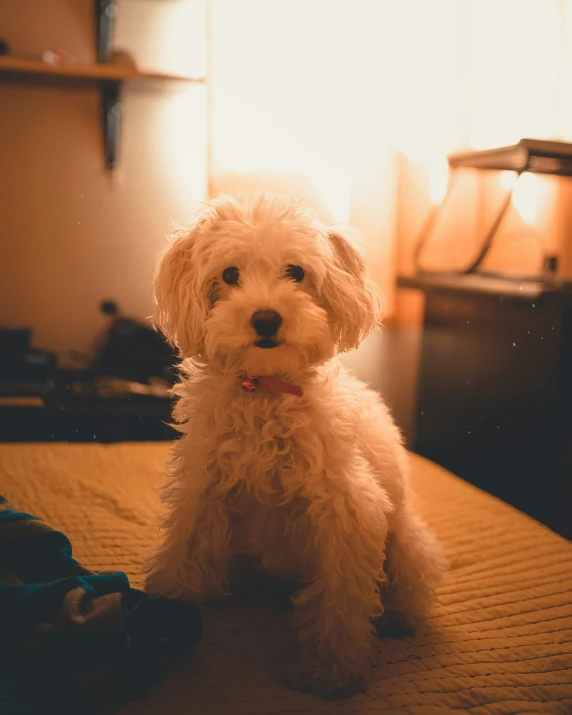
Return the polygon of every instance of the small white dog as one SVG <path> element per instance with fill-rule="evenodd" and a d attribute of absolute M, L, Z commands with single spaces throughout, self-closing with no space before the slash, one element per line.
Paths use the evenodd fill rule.
<path fill-rule="evenodd" d="M 345 230 L 327 227 L 291 201 L 258 194 L 239 200 L 224 196 L 207 204 L 191 228 L 176 233 L 158 268 L 155 285 L 159 325 L 183 357 L 183 380 L 173 389 L 178 398 L 174 414 L 183 437 L 174 444 L 163 498 L 168 511 L 163 521 L 164 541 L 148 563 L 147 589 L 151 594 L 201 602 L 234 591 L 235 564 L 246 558 L 269 575 L 299 585 L 292 598 L 300 658 L 289 674 L 290 685 L 328 698 L 348 694 L 362 681 L 372 654 L 376 625 L 388 618 L 410 628 L 428 611 L 445 564 L 438 543 L 412 510 L 408 488 L 408 461 L 399 433 L 380 397 L 354 378 L 335 359 L 336 353 L 353 349 L 379 324 L 379 303 L 374 286 L 366 277 L 364 257 Z"/>

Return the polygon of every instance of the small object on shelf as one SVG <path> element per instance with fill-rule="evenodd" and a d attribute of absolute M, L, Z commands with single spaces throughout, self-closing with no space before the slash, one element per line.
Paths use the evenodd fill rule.
<path fill-rule="evenodd" d="M 134 76 L 140 75 L 140 73 L 134 58 L 128 52 L 122 51 L 114 51 L 107 60 L 107 64 L 123 67 Z"/>
<path fill-rule="evenodd" d="M 0 56 L 9 54 L 10 49 L 8 44 L 7 41 L 2 38 L 0 38 Z"/>
<path fill-rule="evenodd" d="M 63 65 L 72 64 L 74 60 L 64 49 L 51 49 L 45 51 L 42 55 L 42 59 L 45 63 L 53 65 Z"/>

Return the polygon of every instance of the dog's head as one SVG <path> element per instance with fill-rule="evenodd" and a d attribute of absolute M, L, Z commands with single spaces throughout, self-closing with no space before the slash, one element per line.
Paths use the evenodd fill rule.
<path fill-rule="evenodd" d="M 253 375 L 294 375 L 301 369 L 323 363 L 339 351 L 352 350 L 379 323 L 380 311 L 376 289 L 366 276 L 364 256 L 346 230 L 326 227 L 290 200 L 258 194 L 239 200 L 225 196 L 207 203 L 191 227 L 176 233 L 158 266 L 155 279 L 155 294 L 158 307 L 157 323 L 172 343 L 178 346 L 181 356 L 198 358 L 226 372 Z"/>

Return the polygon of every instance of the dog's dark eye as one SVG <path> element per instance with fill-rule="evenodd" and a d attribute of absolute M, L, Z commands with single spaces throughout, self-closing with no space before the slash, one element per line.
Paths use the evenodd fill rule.
<path fill-rule="evenodd" d="M 224 282 L 230 285 L 237 285 L 239 278 L 239 270 L 236 266 L 232 266 L 227 268 L 223 270 L 222 277 Z"/>
<path fill-rule="evenodd" d="M 300 266 L 291 264 L 289 264 L 286 269 L 286 273 L 287 277 L 291 278 L 296 282 L 300 282 L 304 279 L 305 273 L 304 269 Z"/>

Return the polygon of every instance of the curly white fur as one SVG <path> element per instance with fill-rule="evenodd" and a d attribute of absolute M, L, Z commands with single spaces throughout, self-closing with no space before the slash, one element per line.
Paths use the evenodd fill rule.
<path fill-rule="evenodd" d="M 152 594 L 199 601 L 233 591 L 232 567 L 238 557 L 247 557 L 277 579 L 296 581 L 294 621 L 301 649 L 300 661 L 289 681 L 295 686 L 325 696 L 346 694 L 367 673 L 376 621 L 394 614 L 402 624 L 411 625 L 426 613 L 445 564 L 439 546 L 412 509 L 408 493 L 407 460 L 399 433 L 381 399 L 346 371 L 335 358 L 336 353 L 354 348 L 379 322 L 379 303 L 374 285 L 366 277 L 365 258 L 346 229 L 328 228 L 290 201 L 257 194 L 241 200 L 222 197 L 207 204 L 191 228 L 176 233 L 157 270 L 155 286 L 159 325 L 183 356 L 181 382 L 173 389 L 178 398 L 174 414 L 183 437 L 174 444 L 164 492 L 164 540 L 148 564 L 147 590 Z M 250 318 L 258 310 L 276 310 L 282 318 L 275 348 L 260 348 Z M 241 376 L 273 375 L 304 388 L 302 397 L 259 389 L 250 395 L 241 388 Z M 239 269 L 239 283 L 227 286 L 221 275 L 230 265 Z M 287 265 L 301 266 L 306 273 L 300 283 L 287 276 Z"/>

